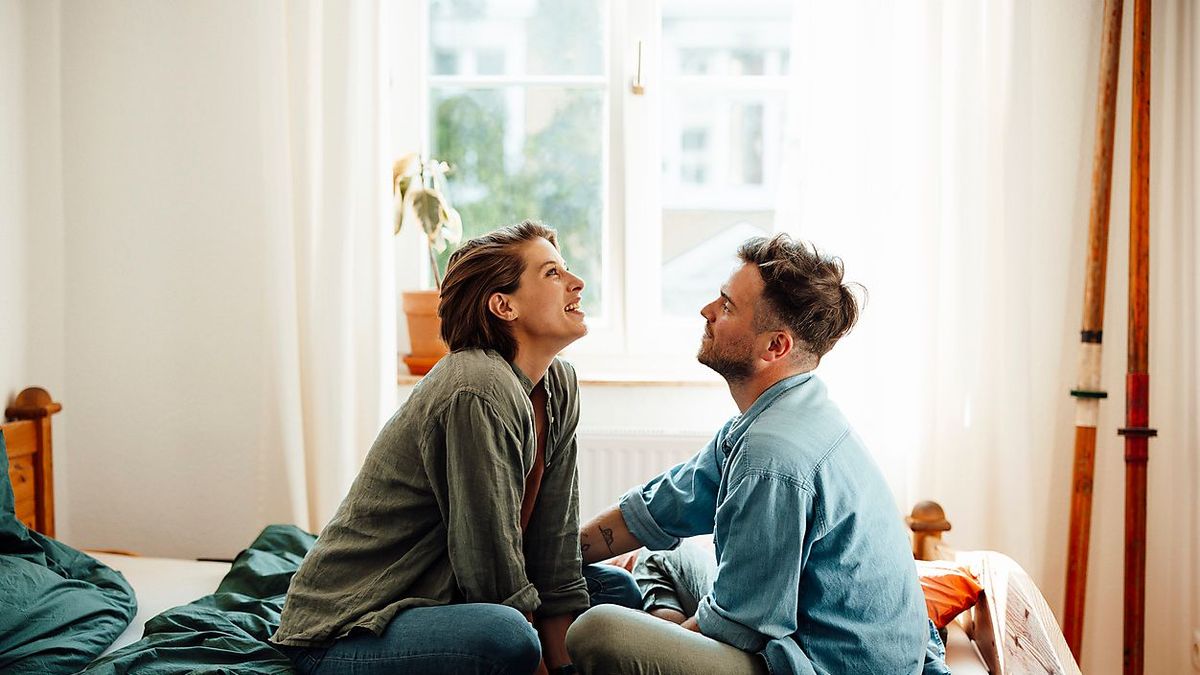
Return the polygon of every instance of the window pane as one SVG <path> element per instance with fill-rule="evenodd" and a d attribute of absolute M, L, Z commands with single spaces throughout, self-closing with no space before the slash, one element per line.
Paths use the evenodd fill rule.
<path fill-rule="evenodd" d="M 602 0 L 430 0 L 430 48 L 435 56 L 432 61 L 434 75 L 602 75 L 604 71 L 603 45 L 604 7 Z M 457 58 L 445 58 L 443 54 L 452 54 Z"/>
<path fill-rule="evenodd" d="M 432 155 L 452 164 L 449 185 L 451 202 L 462 214 L 465 236 L 475 236 L 500 226 L 530 218 L 539 220 L 557 229 L 561 252 L 572 271 L 585 279 L 584 310 L 597 318 L 602 310 L 601 270 L 603 194 L 603 91 L 547 86 L 510 86 L 493 88 L 434 87 L 431 91 Z"/>
<path fill-rule="evenodd" d="M 736 3 L 714 3 L 677 0 L 663 0 L 664 86 L 661 137 L 662 161 L 662 310 L 666 315 L 690 317 L 714 297 L 736 262 L 736 249 L 744 240 L 773 231 L 780 144 L 783 138 L 785 84 L 777 80 L 751 89 L 735 87 L 732 78 L 787 75 L 790 40 L 790 2 L 752 0 Z M 718 77 L 698 88 L 679 78 Z"/>
<path fill-rule="evenodd" d="M 790 37 L 791 2 L 776 0 L 740 0 L 736 2 L 697 2 L 693 0 L 664 0 L 662 27 L 664 76 L 693 75 L 783 75 L 788 72 Z"/>

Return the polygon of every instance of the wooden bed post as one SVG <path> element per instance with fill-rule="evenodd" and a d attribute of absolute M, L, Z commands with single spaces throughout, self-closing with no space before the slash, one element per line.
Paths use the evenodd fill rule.
<path fill-rule="evenodd" d="M 1063 630 L 1066 641 L 1076 660 L 1080 659 L 1087 579 L 1094 477 L 1096 432 L 1100 401 L 1108 395 L 1101 388 L 1101 354 L 1113 157 L 1123 0 L 1105 0 L 1101 50 L 1096 132 L 1093 158 L 1092 183 L 1080 356 L 1077 386 L 1070 392 L 1076 401 L 1074 458 L 1069 533 L 1068 537 Z"/>
<path fill-rule="evenodd" d="M 62 409 L 61 404 L 55 402 L 46 390 L 34 387 L 23 390 L 5 412 L 6 417 L 14 421 L 33 421 L 37 448 L 34 467 L 35 493 L 39 496 L 36 503 L 35 517 L 37 522 L 36 530 L 50 537 L 55 536 L 55 515 L 53 493 L 53 454 L 50 450 L 52 441 L 51 416 Z"/>
<path fill-rule="evenodd" d="M 1140 675 L 1143 671 L 1146 523 L 1148 440 L 1158 432 L 1149 427 L 1149 375 L 1148 371 L 1149 295 L 1149 189 L 1151 50 L 1151 0 L 1134 0 L 1131 148 L 1131 187 L 1130 210 L 1128 355 L 1126 389 L 1126 426 L 1118 431 L 1125 439 L 1126 484 L 1125 489 L 1125 515 L 1124 674 Z"/>
<path fill-rule="evenodd" d="M 913 508 L 910 515 L 906 517 L 906 522 L 913 534 L 913 555 L 918 560 L 935 560 L 941 558 L 937 551 L 943 547 L 942 534 L 952 528 L 945 516 L 944 509 L 935 501 L 923 501 L 916 504 Z"/>

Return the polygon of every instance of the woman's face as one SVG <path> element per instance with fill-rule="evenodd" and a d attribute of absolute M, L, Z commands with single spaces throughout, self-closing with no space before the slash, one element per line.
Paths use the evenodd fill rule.
<path fill-rule="evenodd" d="M 523 245 L 521 251 L 525 266 L 518 289 L 508 296 L 513 314 L 512 325 L 520 350 L 548 351 L 556 353 L 587 333 L 584 313 L 580 307 L 583 280 L 569 272 L 558 250 L 548 241 L 540 237 Z"/>

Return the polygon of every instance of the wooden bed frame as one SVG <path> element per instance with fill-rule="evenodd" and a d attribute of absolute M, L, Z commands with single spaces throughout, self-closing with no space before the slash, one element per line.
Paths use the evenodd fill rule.
<path fill-rule="evenodd" d="M 5 439 L 9 461 L 8 471 L 14 492 L 16 517 L 30 528 L 51 537 L 55 535 L 55 525 L 51 415 L 63 409 L 43 388 L 26 388 L 5 411 L 6 418 L 11 421 L 0 426 Z"/>
<path fill-rule="evenodd" d="M 913 534 L 913 553 L 918 560 L 951 560 L 968 567 L 976 574 L 984 590 L 976 607 L 963 614 L 958 620 L 979 651 L 990 672 L 995 674 L 1054 673 L 1076 675 L 1081 672 L 1073 659 L 1051 610 L 1033 581 L 1015 562 L 999 553 L 983 551 L 954 551 L 943 539 L 943 533 L 952 529 L 941 506 L 935 502 L 925 501 L 917 504 L 906 519 Z M 29 527 L 48 536 L 54 536 L 54 502 L 51 416 L 63 409 L 44 389 L 29 388 L 22 391 L 5 411 L 8 422 L 0 426 L 5 438 L 9 460 L 9 475 L 14 489 L 17 517 Z"/>

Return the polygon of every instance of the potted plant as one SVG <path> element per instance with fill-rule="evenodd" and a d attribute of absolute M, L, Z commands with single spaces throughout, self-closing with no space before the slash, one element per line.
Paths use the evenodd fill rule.
<path fill-rule="evenodd" d="M 437 312 L 442 278 L 436 255 L 461 242 L 462 232 L 461 217 L 446 198 L 445 178 L 450 169 L 447 163 L 432 159 L 424 160 L 414 152 L 395 161 L 393 168 L 393 186 L 395 210 L 395 233 L 405 226 L 419 226 L 425 234 L 429 261 L 435 288 L 431 290 L 404 291 L 402 305 L 407 318 L 412 352 L 403 359 L 411 374 L 420 375 L 427 373 L 448 350 L 440 335 L 440 319 Z"/>

